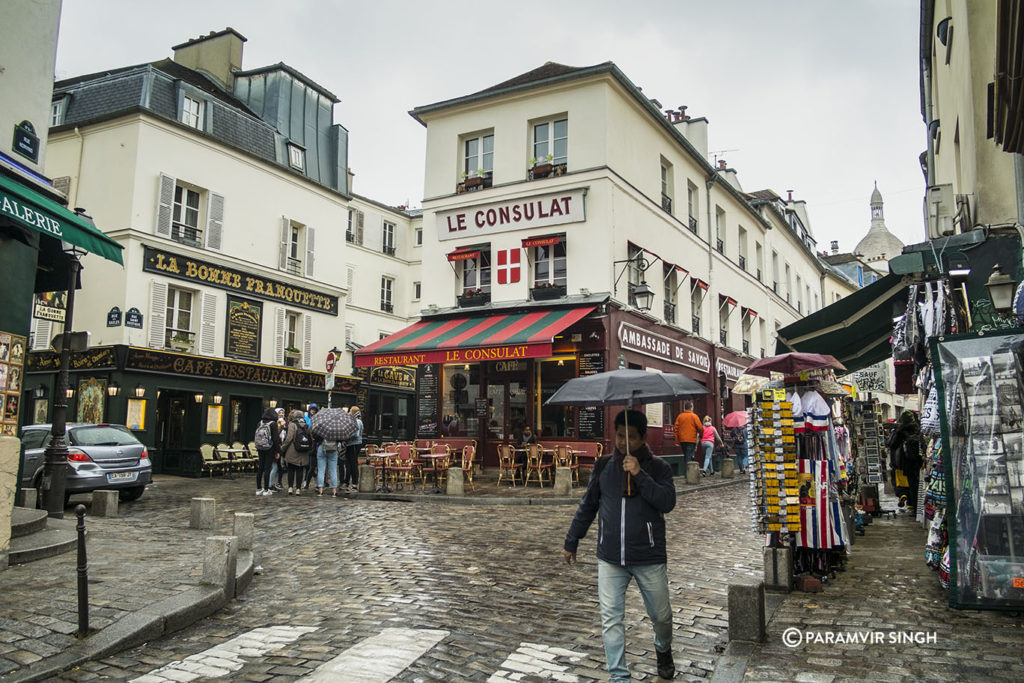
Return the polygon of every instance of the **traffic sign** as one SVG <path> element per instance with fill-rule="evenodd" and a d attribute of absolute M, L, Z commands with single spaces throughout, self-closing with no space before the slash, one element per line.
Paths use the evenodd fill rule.
<path fill-rule="evenodd" d="M 335 383 L 335 375 L 332 371 L 325 374 L 325 390 L 330 391 L 334 389 Z"/>
<path fill-rule="evenodd" d="M 327 353 L 326 364 L 326 371 L 329 373 L 333 373 L 336 362 L 336 357 L 335 352 L 331 351 Z"/>

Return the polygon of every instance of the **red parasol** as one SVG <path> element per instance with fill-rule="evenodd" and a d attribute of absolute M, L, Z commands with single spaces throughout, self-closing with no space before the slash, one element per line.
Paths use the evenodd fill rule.
<path fill-rule="evenodd" d="M 730 428 L 742 427 L 746 425 L 748 421 L 747 411 L 735 411 L 726 415 L 723 420 L 723 427 L 732 429 Z"/>
<path fill-rule="evenodd" d="M 792 352 L 760 359 L 746 368 L 745 373 L 769 377 L 771 372 L 777 372 L 787 375 L 796 375 L 803 371 L 827 368 L 844 371 L 846 367 L 832 355 L 800 352 Z"/>

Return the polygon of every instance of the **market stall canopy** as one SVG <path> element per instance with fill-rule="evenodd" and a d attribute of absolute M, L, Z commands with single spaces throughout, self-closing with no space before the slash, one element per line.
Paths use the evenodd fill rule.
<path fill-rule="evenodd" d="M 889 274 L 864 288 L 780 330 L 777 337 L 776 354 L 792 351 L 834 355 L 851 373 L 885 359 L 891 355 L 891 338 L 893 331 L 893 319 L 906 309 L 907 286 L 910 282 L 899 275 Z"/>
<path fill-rule="evenodd" d="M 796 352 L 790 352 L 757 360 L 746 369 L 747 374 L 769 377 L 773 371 L 785 375 L 797 375 L 802 372 L 823 369 L 831 369 L 841 371 L 848 369 L 832 355 L 824 354 Z"/>
<path fill-rule="evenodd" d="M 0 174 L 0 214 L 20 225 L 39 232 L 45 236 L 65 241 L 123 266 L 121 245 L 98 229 L 87 219 L 69 210 L 57 202 L 6 176 Z"/>
<path fill-rule="evenodd" d="M 368 367 L 453 362 L 495 361 L 551 356 L 554 337 L 593 311 L 595 307 L 587 306 L 568 309 L 545 309 L 524 313 L 500 313 L 471 317 L 461 317 L 420 321 L 355 352 L 355 367 Z"/>

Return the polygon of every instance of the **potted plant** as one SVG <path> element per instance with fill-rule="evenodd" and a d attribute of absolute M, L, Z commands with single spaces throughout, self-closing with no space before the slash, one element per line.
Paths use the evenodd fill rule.
<path fill-rule="evenodd" d="M 192 346 L 193 342 L 190 334 L 185 332 L 177 332 L 170 338 L 170 347 L 175 350 L 187 352 L 192 350 Z"/>
<path fill-rule="evenodd" d="M 490 293 L 480 288 L 470 288 L 463 291 L 459 298 L 459 306 L 477 306 L 485 304 L 490 301 Z"/>
<path fill-rule="evenodd" d="M 554 158 L 552 154 L 548 154 L 543 160 L 539 161 L 535 158 L 531 157 L 531 167 L 530 172 L 532 178 L 541 178 L 546 177 L 552 173 L 553 169 L 553 162 Z"/>
<path fill-rule="evenodd" d="M 470 190 L 482 187 L 484 186 L 486 171 L 481 168 L 476 171 L 474 175 L 470 176 L 464 178 L 463 183 L 466 190 Z"/>
<path fill-rule="evenodd" d="M 534 300 L 549 300 L 565 296 L 567 286 L 548 281 L 542 281 L 534 284 L 531 290 L 531 295 Z"/>

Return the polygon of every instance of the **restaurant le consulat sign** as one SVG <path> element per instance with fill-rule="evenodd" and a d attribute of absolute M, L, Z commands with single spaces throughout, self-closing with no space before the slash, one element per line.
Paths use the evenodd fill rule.
<path fill-rule="evenodd" d="M 550 226 L 584 221 L 586 217 L 584 200 L 586 193 L 585 187 L 561 192 L 519 198 L 437 213 L 436 220 L 439 241 L 525 229 L 534 229 Z"/>

